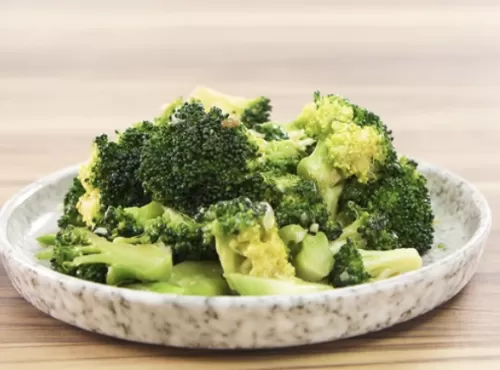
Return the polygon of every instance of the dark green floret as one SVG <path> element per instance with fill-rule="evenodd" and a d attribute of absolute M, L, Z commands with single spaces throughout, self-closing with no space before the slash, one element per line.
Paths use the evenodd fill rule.
<path fill-rule="evenodd" d="M 72 180 L 72 184 L 65 195 L 63 201 L 63 212 L 61 216 L 58 220 L 58 225 L 61 229 L 69 225 L 84 226 L 84 223 L 82 217 L 78 211 L 77 206 L 79 199 L 85 192 L 85 190 L 80 180 L 76 177 Z"/>
<path fill-rule="evenodd" d="M 391 250 L 368 250 L 360 249 L 356 242 L 348 238 L 338 251 L 334 251 L 334 265 L 332 270 L 328 277 L 329 282 L 335 287 L 342 287 L 355 285 L 385 279 L 403 274 L 421 268 L 423 262 L 417 250 L 412 248 L 403 248 Z"/>
<path fill-rule="evenodd" d="M 272 109 L 271 101 L 268 97 L 262 96 L 251 98 L 242 97 L 225 94 L 210 88 L 202 86 L 198 86 L 190 95 L 190 99 L 199 102 L 209 109 L 213 107 L 218 107 L 232 118 L 235 118 L 248 128 L 254 128 L 256 125 L 270 121 Z"/>
<path fill-rule="evenodd" d="M 399 248 L 416 248 L 421 255 L 431 248 L 434 240 L 434 215 L 429 191 L 426 178 L 418 171 L 416 162 L 404 157 L 388 166 L 378 181 L 366 184 L 351 181 L 345 186 L 344 191 L 340 199 L 340 206 L 343 210 L 351 203 L 355 203 L 369 211 L 375 211 L 385 216 L 385 229 L 397 236 Z"/>
<path fill-rule="evenodd" d="M 155 200 L 164 204 L 169 204 L 185 213 L 194 215 L 200 207 L 208 205 L 222 199 L 230 199 L 237 195 L 240 183 L 244 181 L 247 173 L 247 159 L 256 155 L 257 147 L 249 143 L 244 127 L 235 122 L 231 122 L 218 108 L 212 108 L 207 113 L 200 103 L 185 103 L 176 113 L 170 125 L 160 127 L 144 147 L 139 173 L 145 187 L 152 195 Z"/>

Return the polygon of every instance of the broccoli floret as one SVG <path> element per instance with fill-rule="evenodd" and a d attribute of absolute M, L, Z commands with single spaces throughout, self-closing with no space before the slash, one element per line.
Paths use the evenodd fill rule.
<path fill-rule="evenodd" d="M 392 141 L 392 136 L 377 116 L 361 108 L 354 105 L 345 99 L 335 95 L 322 96 L 318 93 L 314 94 L 314 102 L 305 107 L 299 117 L 286 127 L 295 129 L 300 128 L 317 141 L 314 151 L 308 156 L 302 159 L 298 165 L 297 171 L 300 176 L 316 181 L 328 205 L 332 217 L 336 217 L 338 198 L 342 190 L 343 182 L 353 176 L 362 184 L 376 179 L 380 170 L 395 158 L 395 151 Z"/>
<path fill-rule="evenodd" d="M 386 222 L 384 226 L 387 231 L 396 235 L 398 240 L 398 248 L 415 248 L 422 255 L 431 248 L 434 240 L 434 214 L 426 178 L 418 170 L 417 163 L 403 156 L 397 161 L 388 166 L 379 180 L 367 184 L 363 184 L 352 180 L 346 183 L 344 191 L 340 199 L 340 206 L 342 210 L 348 208 L 350 204 L 355 203 L 371 212 L 376 212 L 385 216 Z"/>
<path fill-rule="evenodd" d="M 42 250 L 38 255 L 38 259 L 49 259 L 53 269 L 64 274 L 77 277 L 83 279 L 110 285 L 119 285 L 134 282 L 167 281 L 170 277 L 172 266 L 172 253 L 170 248 L 165 246 L 161 243 L 151 244 L 134 245 L 122 242 L 111 242 L 85 228 L 69 226 L 59 231 L 55 245 L 47 249 Z"/>
<path fill-rule="evenodd" d="M 370 212 L 357 206 L 353 203 L 350 203 L 347 209 L 340 213 L 338 218 L 342 223 L 342 232 L 336 239 L 332 241 L 332 249 L 337 250 L 345 243 L 347 239 L 351 239 L 355 241 L 360 248 L 371 250 L 392 250 L 400 247 L 399 239 L 397 234 L 388 229 L 389 219 L 385 214 L 374 211 Z"/>
<path fill-rule="evenodd" d="M 254 98 L 250 98 L 228 95 L 203 86 L 199 86 L 193 90 L 190 95 L 190 99 L 201 102 L 207 109 L 214 107 L 218 107 L 225 113 L 229 114 L 230 117 L 235 118 L 243 123 L 246 127 L 251 128 L 258 124 L 264 123 L 269 121 L 272 110 L 270 99 L 263 96 Z"/>
<path fill-rule="evenodd" d="M 153 201 L 142 207 L 116 207 L 110 206 L 105 212 L 102 219 L 97 225 L 97 229 L 103 229 L 107 238 L 110 239 L 114 239 L 117 237 L 131 237 L 143 233 L 145 228 L 150 221 L 162 215 L 164 211 L 164 207 L 159 203 Z"/>
<path fill-rule="evenodd" d="M 170 125 L 160 127 L 145 145 L 142 154 L 139 174 L 147 191 L 151 193 L 154 199 L 160 203 L 172 205 L 176 209 L 191 216 L 195 215 L 199 209 L 222 200 L 232 199 L 255 190 L 262 181 L 260 173 L 263 169 L 278 168 L 283 171 L 291 167 L 295 168 L 302 155 L 304 146 L 310 141 L 304 142 L 300 139 L 275 141 L 266 141 L 257 132 L 248 129 L 235 120 L 230 118 L 217 107 L 212 108 L 207 112 L 199 102 L 186 103 L 175 112 Z"/>
<path fill-rule="evenodd" d="M 268 171 L 279 171 L 283 173 L 296 173 L 298 165 L 302 159 L 308 155 L 308 148 L 315 143 L 314 139 L 304 136 L 303 131 L 296 131 L 292 133 L 288 139 L 276 140 L 266 140 L 263 135 L 254 130 L 247 130 L 246 132 L 249 142 L 257 147 L 256 158 L 249 158 L 248 166 L 253 172 Z"/>
<path fill-rule="evenodd" d="M 250 197 L 254 200 L 266 201 L 269 202 L 274 211 L 278 227 L 281 228 L 287 225 L 296 224 L 301 226 L 314 232 L 322 231 L 327 235 L 329 239 L 335 239 L 340 235 L 341 229 L 337 222 L 330 218 L 327 207 L 315 182 L 311 180 L 307 180 L 293 174 L 287 173 L 283 174 L 275 171 L 260 173 L 263 182 L 261 188 L 256 188 L 256 193 Z"/>
<path fill-rule="evenodd" d="M 144 190 L 138 175 L 142 147 L 156 127 L 152 123 L 145 121 L 134 125 L 121 132 L 117 132 L 117 138 L 113 141 L 105 134 L 98 137 L 93 141 L 91 155 L 88 161 L 80 169 L 78 177 L 86 192 L 80 197 L 77 208 L 87 226 L 92 227 L 101 219 L 106 209 L 110 206 L 134 207 L 145 205 L 151 201 L 151 197 Z"/>
<path fill-rule="evenodd" d="M 82 185 L 81 181 L 76 177 L 72 180 L 72 184 L 66 193 L 63 200 L 63 212 L 57 223 L 60 228 L 63 228 L 69 225 L 80 226 L 84 226 L 85 224 L 82 217 L 77 209 L 77 205 L 81 196 L 85 193 L 85 189 Z"/>
<path fill-rule="evenodd" d="M 152 195 L 155 200 L 163 204 L 169 204 L 189 215 L 194 215 L 200 207 L 211 204 L 222 199 L 231 199 L 237 195 L 238 188 L 248 172 L 247 159 L 256 156 L 257 147 L 250 143 L 243 126 L 231 121 L 217 107 L 205 112 L 203 105 L 196 103 L 186 103 L 176 111 L 170 125 L 160 127 L 144 146 L 139 174 L 144 186 Z"/>
<path fill-rule="evenodd" d="M 334 255 L 334 266 L 328 277 L 329 282 L 335 287 L 342 287 L 360 284 L 371 281 L 381 280 L 421 268 L 422 264 L 422 260 L 417 250 L 412 248 L 398 249 L 386 251 L 379 251 L 359 249 L 357 243 L 351 239 L 347 239 L 345 243 Z"/>
<path fill-rule="evenodd" d="M 148 221 L 142 234 L 127 238 L 120 238 L 117 240 L 135 244 L 148 244 L 160 242 L 172 248 L 173 259 L 173 263 L 176 264 L 186 261 L 212 261 L 217 259 L 217 254 L 215 248 L 215 244 L 212 235 L 205 233 L 203 229 L 204 225 L 187 215 L 173 209 L 167 207 L 161 216 Z"/>
<path fill-rule="evenodd" d="M 278 278 L 287 278 L 295 276 L 295 270 L 289 259 L 287 247 L 280 237 L 276 223 L 273 211 L 269 204 L 264 202 L 254 202 L 247 198 L 242 197 L 231 200 L 218 202 L 202 212 L 201 217 L 205 222 L 207 232 L 214 236 L 218 255 L 225 274 L 240 273 L 261 277 Z"/>
<path fill-rule="evenodd" d="M 257 132 L 263 136 L 264 140 L 269 141 L 275 141 L 291 139 L 289 135 L 282 125 L 270 122 L 260 124 L 253 126 L 253 130 Z"/>

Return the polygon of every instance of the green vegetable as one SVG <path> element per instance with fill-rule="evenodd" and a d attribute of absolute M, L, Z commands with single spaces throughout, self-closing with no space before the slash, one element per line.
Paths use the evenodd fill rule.
<path fill-rule="evenodd" d="M 53 269 L 64 274 L 74 276 L 82 279 L 110 285 L 118 285 L 138 281 L 144 282 L 159 281 L 168 281 L 172 271 L 172 254 L 170 248 L 160 243 L 156 244 L 133 245 L 121 242 L 111 242 L 97 235 L 86 229 L 69 226 L 65 229 L 60 231 L 57 236 L 55 245 L 48 250 L 44 250 L 37 256 L 41 259 L 49 259 Z"/>
<path fill-rule="evenodd" d="M 297 168 L 298 174 L 308 179 L 316 181 L 332 217 L 336 216 L 337 205 L 344 181 L 353 177 L 363 184 L 377 178 L 379 170 L 395 159 L 395 152 L 392 142 L 391 134 L 377 116 L 351 103 L 347 100 L 336 95 L 321 96 L 318 91 L 314 96 L 314 101 L 303 108 L 299 117 L 287 127 L 304 129 L 309 136 L 317 140 L 317 144 L 312 154 L 302 159 Z"/>
<path fill-rule="evenodd" d="M 240 98 L 199 85 L 188 97 L 180 96 L 167 103 L 159 115 L 116 132 L 115 139 L 103 133 L 93 139 L 88 160 L 79 170 L 65 193 L 56 231 L 35 237 L 40 246 L 37 258 L 48 262 L 54 271 L 89 281 L 164 294 L 211 296 L 234 295 L 300 294 L 323 291 L 376 281 L 421 268 L 423 255 L 434 245 L 434 216 L 426 178 L 418 170 L 416 162 L 398 154 L 394 145 L 392 132 L 376 114 L 338 95 L 316 93 L 291 122 L 279 123 L 271 118 L 271 101 L 266 95 Z"/>
<path fill-rule="evenodd" d="M 237 273 L 226 273 L 225 277 L 232 289 L 242 296 L 254 296 L 277 295 L 292 295 L 314 293 L 332 290 L 333 288 L 327 284 L 307 282 L 297 278 L 283 279 L 259 277 Z"/>
<path fill-rule="evenodd" d="M 126 288 L 138 290 L 151 291 L 159 293 L 167 293 L 185 295 L 214 296 L 221 295 L 229 295 L 231 292 L 227 282 L 224 278 L 222 270 L 219 263 L 214 261 L 186 261 L 178 264 L 173 267 L 171 277 L 167 282 L 138 283 L 125 286 Z"/>
<path fill-rule="evenodd" d="M 76 207 L 85 224 L 90 227 L 94 227 L 102 218 L 105 211 L 109 206 L 134 207 L 143 206 L 151 201 L 150 195 L 146 193 L 138 176 L 138 172 L 141 161 L 141 154 L 142 148 L 156 128 L 151 122 L 143 121 L 118 134 L 117 138 L 113 141 L 105 134 L 99 136 L 93 141 L 91 155 L 87 163 L 81 167 L 78 178 L 86 192 L 79 199 Z"/>
<path fill-rule="evenodd" d="M 190 99 L 201 102 L 207 109 L 214 107 L 220 108 L 224 113 L 229 114 L 230 117 L 235 118 L 240 121 L 249 128 L 252 128 L 256 125 L 269 121 L 272 110 L 270 99 L 263 96 L 254 98 L 250 98 L 228 95 L 207 87 L 199 86 L 194 89 L 190 95 Z"/>
<path fill-rule="evenodd" d="M 301 242 L 300 250 L 296 256 L 294 262 L 297 277 L 298 277 L 307 281 L 318 282 L 328 276 L 334 265 L 334 255 L 330 247 L 328 239 L 324 233 L 318 233 L 315 235 L 307 234 Z"/>
<path fill-rule="evenodd" d="M 354 203 L 370 212 L 376 212 L 383 215 L 385 219 L 383 228 L 397 237 L 396 248 L 415 248 L 422 255 L 432 247 L 434 238 L 434 214 L 426 178 L 417 171 L 417 163 L 402 156 L 398 161 L 396 161 L 386 168 L 378 181 L 366 184 L 352 181 L 345 185 L 345 189 L 340 199 L 340 209 L 345 209 Z"/>
<path fill-rule="evenodd" d="M 335 287 L 342 287 L 360 284 L 372 281 L 384 279 L 395 276 L 418 269 L 422 266 L 422 260 L 417 250 L 412 248 L 404 248 L 385 251 L 364 250 L 358 248 L 355 242 L 351 239 L 347 239 L 346 243 L 337 251 L 335 251 L 334 262 L 334 266 L 328 277 L 329 282 Z"/>
<path fill-rule="evenodd" d="M 203 260 L 217 260 L 217 255 L 212 235 L 206 234 L 203 229 L 204 225 L 199 223 L 189 216 L 173 209 L 166 207 L 164 213 L 154 219 L 147 221 L 143 232 L 135 236 L 124 238 L 118 238 L 118 240 L 133 244 L 148 244 L 160 242 L 172 248 L 173 260 L 175 264 L 188 260 L 194 261 Z"/>
<path fill-rule="evenodd" d="M 141 207 L 130 207 L 126 208 L 122 207 L 116 207 L 110 206 L 105 212 L 102 218 L 98 223 L 98 227 L 106 230 L 106 236 L 111 239 L 114 239 L 118 237 L 129 237 L 141 234 L 150 221 L 162 215 L 164 211 L 164 207 L 159 203 L 153 201 Z"/>
<path fill-rule="evenodd" d="M 242 273 L 262 277 L 292 277 L 295 273 L 295 269 L 288 259 L 288 249 L 280 237 L 273 212 L 268 203 L 260 202 L 253 202 L 247 198 L 237 198 L 232 200 L 219 202 L 211 206 L 200 216 L 207 225 L 207 231 L 215 237 L 216 249 L 225 274 L 232 273 Z"/>

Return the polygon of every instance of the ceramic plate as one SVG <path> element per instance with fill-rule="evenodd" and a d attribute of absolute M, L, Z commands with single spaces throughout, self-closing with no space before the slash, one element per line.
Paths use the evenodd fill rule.
<path fill-rule="evenodd" d="M 61 201 L 77 170 L 76 166 L 48 176 L 22 190 L 3 207 L 0 216 L 0 239 L 2 262 L 13 285 L 20 295 L 41 311 L 59 320 L 89 331 L 133 341 L 183 347 L 212 348 L 273 348 L 316 343 L 360 335 L 392 326 L 426 313 L 456 295 L 471 279 L 481 257 L 491 226 L 490 209 L 485 199 L 471 184 L 451 173 L 431 165 L 421 164 L 419 170 L 427 176 L 437 219 L 435 242 L 436 246 L 424 259 L 424 266 L 419 270 L 379 282 L 300 296 L 228 297 L 196 297 L 167 295 L 129 290 L 91 283 L 56 273 L 33 257 L 38 247 L 34 237 L 41 233 L 55 231 Z M 446 248 L 437 248 L 441 242 Z"/>

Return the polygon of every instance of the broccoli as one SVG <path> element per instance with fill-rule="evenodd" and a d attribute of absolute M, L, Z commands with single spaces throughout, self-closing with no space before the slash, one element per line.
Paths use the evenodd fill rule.
<path fill-rule="evenodd" d="M 170 124 L 171 120 L 171 119 L 175 114 L 176 111 L 184 104 L 184 100 L 182 97 L 178 97 L 178 98 L 171 102 L 165 105 L 162 110 L 162 114 L 158 117 L 157 117 L 153 120 L 155 125 L 157 126 L 166 125 Z"/>
<path fill-rule="evenodd" d="M 145 205 L 151 201 L 150 195 L 145 192 L 138 176 L 142 147 L 156 128 L 151 122 L 143 121 L 128 128 L 123 132 L 117 132 L 117 138 L 112 142 L 106 134 L 101 135 L 94 139 L 90 158 L 80 169 L 78 177 L 86 191 L 78 201 L 77 208 L 87 226 L 92 227 L 101 219 L 106 209 L 110 206 L 132 207 Z"/>
<path fill-rule="evenodd" d="M 298 118 L 286 126 L 290 129 L 303 129 L 307 135 L 317 141 L 313 151 L 310 155 L 302 159 L 298 165 L 297 172 L 300 176 L 316 181 L 323 196 L 328 205 L 331 217 L 336 216 L 338 198 L 342 191 L 344 181 L 352 177 L 356 178 L 360 183 L 365 183 L 377 178 L 378 172 L 395 158 L 395 151 L 392 141 L 391 133 L 376 115 L 351 103 L 344 98 L 334 95 L 322 96 L 316 91 L 313 102 L 304 107 Z"/>
<path fill-rule="evenodd" d="M 384 228 L 389 232 L 397 236 L 397 248 L 415 248 L 422 255 L 432 247 L 434 239 L 434 214 L 426 178 L 417 170 L 418 166 L 416 162 L 405 157 L 401 157 L 386 168 L 383 173 L 377 181 L 364 184 L 350 179 L 344 187 L 339 203 L 340 210 L 344 210 L 354 203 L 370 212 L 376 212 L 385 216 Z"/>
<path fill-rule="evenodd" d="M 302 155 L 304 146 L 309 144 L 308 140 L 303 141 L 299 138 L 277 141 L 266 141 L 256 132 L 249 130 L 239 122 L 231 119 L 218 108 L 214 107 L 207 112 L 202 104 L 195 102 L 185 103 L 175 112 L 170 125 L 160 126 L 146 143 L 142 152 L 139 176 L 147 192 L 152 194 L 153 199 L 163 204 L 167 204 L 191 216 L 195 215 L 199 209 L 222 200 L 233 199 L 257 188 L 263 182 L 259 174 L 263 169 L 278 168 L 282 171 L 286 168 L 295 167 Z"/>
<path fill-rule="evenodd" d="M 334 239 L 340 235 L 341 229 L 338 223 L 330 218 L 327 207 L 314 181 L 304 179 L 296 175 L 289 173 L 283 174 L 275 171 L 260 173 L 263 182 L 261 188 L 256 188 L 256 194 L 252 196 L 248 194 L 253 200 L 268 201 L 273 209 L 275 214 L 277 224 L 279 228 L 292 224 L 297 224 L 307 229 L 311 229 L 316 232 L 321 231 L 325 233 L 330 239 Z"/>
<path fill-rule="evenodd" d="M 58 219 L 57 223 L 60 228 L 63 228 L 69 225 L 84 226 L 85 224 L 82 217 L 77 209 L 77 205 L 81 196 L 85 193 L 85 189 L 82 185 L 81 181 L 76 177 L 74 177 L 71 185 L 66 193 L 63 200 L 63 212 L 59 219 Z"/>
<path fill-rule="evenodd" d="M 150 221 L 162 215 L 164 211 L 164 207 L 159 203 L 153 201 L 142 207 L 117 207 L 111 206 L 105 211 L 103 216 L 97 225 L 97 230 L 103 230 L 108 239 L 114 239 L 117 237 L 129 237 L 138 235 L 144 232 L 145 228 Z"/>
<path fill-rule="evenodd" d="M 202 211 L 200 217 L 204 220 L 206 232 L 214 236 L 218 255 L 225 274 L 240 273 L 258 277 L 277 278 L 289 278 L 295 276 L 295 270 L 289 259 L 287 246 L 280 237 L 273 211 L 269 204 L 265 202 L 255 202 L 243 196 L 235 199 L 219 202 Z"/>
<path fill-rule="evenodd" d="M 248 98 L 228 95 L 214 90 L 207 87 L 200 86 L 191 91 L 190 98 L 193 101 L 198 101 L 208 109 L 214 107 L 218 107 L 225 113 L 229 114 L 230 117 L 242 122 L 242 124 L 249 128 L 254 128 L 254 126 L 269 121 L 272 110 L 270 99 L 264 96 L 253 98 Z"/>
<path fill-rule="evenodd" d="M 334 255 L 334 263 L 333 268 L 328 276 L 328 281 L 335 287 L 344 287 L 384 279 L 418 269 L 422 266 L 422 260 L 416 249 L 411 248 L 388 250 L 390 251 L 379 251 L 359 249 L 356 242 L 349 238 L 346 241 Z"/>
<path fill-rule="evenodd" d="M 170 277 L 173 263 L 171 249 L 161 243 L 153 244 L 134 245 L 122 242 L 111 242 L 87 229 L 70 225 L 58 232 L 54 246 L 45 249 L 38 253 L 37 257 L 42 260 L 49 260 L 53 269 L 64 274 L 99 283 L 111 285 L 118 285 L 136 282 L 167 281 Z"/>
<path fill-rule="evenodd" d="M 247 172 L 246 163 L 248 158 L 256 155 L 257 147 L 249 143 L 242 125 L 233 125 L 218 108 L 213 108 L 206 112 L 200 103 L 184 103 L 176 112 L 171 125 L 161 126 L 144 146 L 139 169 L 139 177 L 147 191 L 152 194 L 153 199 L 163 204 L 169 204 L 189 215 L 194 215 L 199 207 L 211 204 L 221 199 L 230 199 L 236 195 L 239 182 L 244 181 Z"/>
<path fill-rule="evenodd" d="M 400 247 L 399 240 L 397 234 L 388 229 L 389 219 L 385 214 L 374 211 L 370 212 L 357 206 L 353 203 L 350 203 L 347 208 L 340 213 L 338 218 L 342 223 L 342 232 L 338 237 L 333 240 L 331 245 L 333 250 L 337 250 L 345 243 L 347 239 L 351 239 L 355 241 L 359 248 L 374 250 L 392 250 Z"/>
<path fill-rule="evenodd" d="M 290 139 L 290 136 L 283 126 L 275 123 L 269 122 L 264 123 L 253 126 L 253 130 L 263 136 L 264 140 L 269 141 L 274 141 L 285 140 Z"/>
<path fill-rule="evenodd" d="M 128 238 L 119 238 L 116 240 L 134 244 L 150 244 L 159 242 L 172 247 L 173 263 L 176 264 L 186 261 L 213 261 L 217 259 L 217 255 L 212 235 L 204 233 L 203 225 L 187 215 L 173 209 L 166 207 L 162 215 L 151 220 L 147 221 L 142 233 L 136 235 Z"/>

